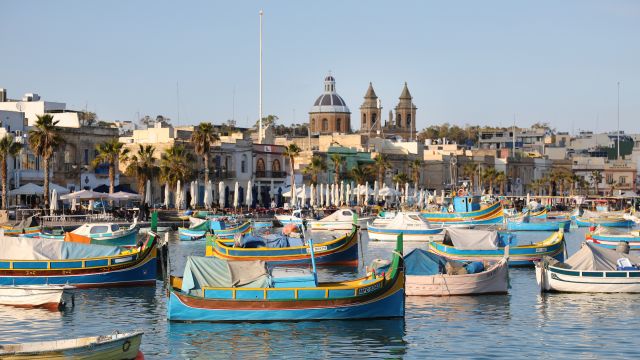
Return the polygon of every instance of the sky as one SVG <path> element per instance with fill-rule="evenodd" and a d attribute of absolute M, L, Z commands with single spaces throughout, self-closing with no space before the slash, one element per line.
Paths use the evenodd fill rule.
<path fill-rule="evenodd" d="M 396 105 L 405 80 L 417 105 L 417 129 L 440 123 L 509 126 L 515 121 L 521 127 L 544 121 L 563 131 L 615 131 L 617 122 L 617 85 L 620 81 L 620 130 L 639 133 L 640 107 L 640 0 L 515 1 L 508 0 L 466 1 L 279 1 L 23 1 L 3 0 L 0 4 L 0 87 L 8 89 L 9 98 L 19 98 L 26 92 L 36 92 L 45 100 L 65 102 L 70 109 L 95 111 L 102 120 L 136 120 L 139 116 L 163 114 L 182 126 L 207 121 L 219 123 L 235 117 L 238 126 L 252 125 L 258 118 L 259 50 L 259 10 L 263 8 L 263 115 L 276 114 L 284 124 L 307 122 L 309 108 L 322 92 L 324 76 L 330 71 L 336 79 L 336 89 L 352 111 L 352 130 L 359 129 L 359 108 L 370 81 L 381 100 L 385 121 L 389 110 Z"/>

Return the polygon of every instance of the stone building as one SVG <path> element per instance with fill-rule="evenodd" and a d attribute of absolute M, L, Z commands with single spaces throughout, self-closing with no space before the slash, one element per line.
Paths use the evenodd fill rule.
<path fill-rule="evenodd" d="M 309 112 L 310 129 L 311 133 L 316 134 L 347 133 L 351 132 L 350 119 L 350 111 L 342 97 L 338 95 L 335 89 L 335 78 L 330 74 L 324 78 L 324 92 L 317 99 Z"/>
<path fill-rule="evenodd" d="M 361 116 L 361 124 L 360 133 L 365 134 L 371 137 L 390 137 L 399 136 L 407 140 L 415 139 L 416 135 L 416 126 L 415 121 L 417 108 L 412 101 L 412 97 L 405 81 L 398 103 L 395 107 L 395 117 L 392 111 L 389 112 L 389 117 L 386 123 L 382 125 L 382 108 L 380 99 L 377 96 L 371 82 L 364 97 L 364 101 L 360 108 Z"/>

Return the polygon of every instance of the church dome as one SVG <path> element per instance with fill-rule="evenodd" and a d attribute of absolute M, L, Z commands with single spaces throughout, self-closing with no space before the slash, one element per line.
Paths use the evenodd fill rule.
<path fill-rule="evenodd" d="M 330 74 L 324 78 L 324 93 L 319 96 L 310 110 L 309 113 L 350 113 L 350 111 L 342 97 L 335 92 L 335 78 Z"/>

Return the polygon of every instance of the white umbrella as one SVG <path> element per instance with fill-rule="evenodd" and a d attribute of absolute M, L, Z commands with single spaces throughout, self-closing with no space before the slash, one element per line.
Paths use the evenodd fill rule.
<path fill-rule="evenodd" d="M 152 200 L 151 191 L 151 181 L 149 180 L 147 180 L 146 186 L 145 199 L 145 203 L 147 204 L 151 204 Z"/>
<path fill-rule="evenodd" d="M 302 188 L 301 201 L 302 204 L 301 207 L 306 207 L 306 201 L 307 195 L 306 188 L 306 184 L 303 184 Z"/>
<path fill-rule="evenodd" d="M 233 204 L 234 208 L 237 208 L 239 204 L 239 184 L 236 180 L 234 190 L 234 195 Z"/>
<path fill-rule="evenodd" d="M 252 186 L 251 180 L 249 180 L 247 185 L 246 202 L 247 207 L 251 207 L 253 201 Z"/>
<path fill-rule="evenodd" d="M 324 206 L 327 207 L 330 205 L 330 187 L 328 183 L 325 187 L 325 199 Z"/>
<path fill-rule="evenodd" d="M 404 200 L 406 201 L 404 201 L 407 205 L 409 201 L 408 202 L 409 194 L 409 186 L 408 182 L 406 183 L 405 184 L 405 190 L 404 192 L 405 196 Z"/>
<path fill-rule="evenodd" d="M 297 203 L 297 190 L 295 182 L 294 181 L 291 187 L 291 203 L 290 201 L 291 207 L 295 207 Z"/>
<path fill-rule="evenodd" d="M 368 205 L 369 191 L 369 189 L 368 180 L 365 185 L 365 193 L 364 204 L 365 206 Z"/>
<path fill-rule="evenodd" d="M 72 198 L 71 207 L 71 211 L 74 211 L 74 213 L 77 209 L 77 202 L 75 198 L 73 200 Z"/>
<path fill-rule="evenodd" d="M 346 195 L 345 193 L 346 205 L 348 206 L 350 205 L 351 187 L 352 186 L 348 183 L 346 187 Z"/>
<path fill-rule="evenodd" d="M 208 209 L 210 208 L 211 200 L 211 182 L 209 179 L 209 182 L 205 184 L 204 201 L 205 208 Z"/>
<path fill-rule="evenodd" d="M 76 192 L 60 196 L 59 198 L 62 200 L 67 200 L 76 199 L 81 200 L 104 199 L 110 198 L 110 194 L 106 193 L 97 192 L 90 190 L 81 190 Z"/>
<path fill-rule="evenodd" d="M 310 189 L 310 207 L 315 207 L 316 197 L 316 189 L 314 185 L 315 184 L 311 184 Z"/>
<path fill-rule="evenodd" d="M 220 208 L 224 208 L 225 206 L 225 193 L 224 184 L 221 180 L 218 185 L 219 195 L 219 206 Z"/>
<path fill-rule="evenodd" d="M 186 187 L 183 186 L 181 190 L 182 190 L 181 192 L 180 199 L 181 203 L 180 204 L 181 208 L 185 209 L 187 208 L 186 197 L 186 191 L 187 191 Z"/>
<path fill-rule="evenodd" d="M 377 179 L 374 183 L 374 201 L 379 201 L 379 185 Z"/>
<path fill-rule="evenodd" d="M 177 182 L 175 198 L 175 205 L 176 209 L 180 209 L 181 203 L 181 182 L 179 179 Z"/>
<path fill-rule="evenodd" d="M 192 199 L 193 207 L 195 208 L 198 206 L 199 202 L 199 184 L 198 180 L 195 180 L 194 183 L 194 193 L 192 197 Z"/>
<path fill-rule="evenodd" d="M 322 182 L 318 188 L 318 203 L 319 207 L 323 207 L 324 205 L 324 187 Z"/>
<path fill-rule="evenodd" d="M 164 204 L 166 208 L 169 208 L 170 204 L 170 190 L 168 185 L 165 185 L 164 190 Z"/>
<path fill-rule="evenodd" d="M 195 186 L 194 181 L 191 181 L 189 184 L 189 194 L 191 199 L 189 205 L 193 210 L 195 207 Z"/>
<path fill-rule="evenodd" d="M 51 211 L 55 211 L 58 210 L 58 198 L 56 189 L 53 189 L 53 191 L 51 191 L 50 204 L 50 209 Z"/>

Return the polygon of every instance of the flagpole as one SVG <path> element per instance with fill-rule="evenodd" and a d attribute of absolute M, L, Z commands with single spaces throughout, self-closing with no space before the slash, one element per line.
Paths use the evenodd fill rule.
<path fill-rule="evenodd" d="M 259 12 L 260 21 L 259 40 L 259 126 L 258 143 L 262 143 L 263 139 L 263 127 L 262 120 L 263 116 L 262 99 L 262 92 L 263 88 L 262 81 L 262 25 L 263 11 L 262 8 Z"/>

